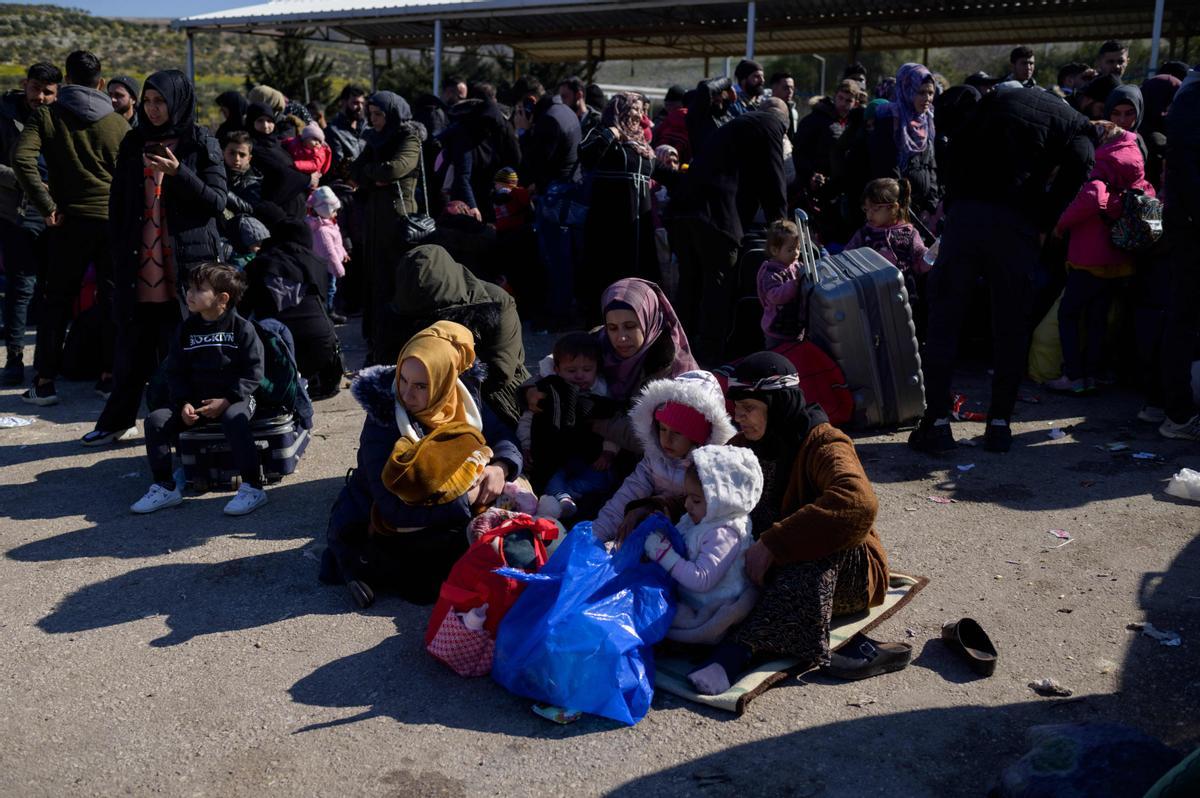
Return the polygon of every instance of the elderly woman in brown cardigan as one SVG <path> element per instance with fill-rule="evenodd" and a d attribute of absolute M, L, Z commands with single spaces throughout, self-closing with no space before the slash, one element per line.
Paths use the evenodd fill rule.
<path fill-rule="evenodd" d="M 741 361 L 731 379 L 728 395 L 734 402 L 734 417 L 742 432 L 730 443 L 750 447 L 758 457 L 764 473 L 764 496 L 751 516 L 756 541 L 747 552 L 746 569 L 751 580 L 762 586 L 762 594 L 749 617 L 717 648 L 710 663 L 689 676 L 699 693 L 720 694 L 753 660 L 782 655 L 816 667 L 830 664 L 829 629 L 831 617 L 859 612 L 883 602 L 888 586 L 887 556 L 874 527 L 877 499 L 849 438 L 831 425 L 819 405 L 806 405 L 794 367 L 784 356 L 763 351 Z"/>

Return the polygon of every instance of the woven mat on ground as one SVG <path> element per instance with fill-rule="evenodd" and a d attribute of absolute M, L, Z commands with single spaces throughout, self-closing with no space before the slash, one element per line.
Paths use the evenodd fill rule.
<path fill-rule="evenodd" d="M 712 696 L 700 695 L 693 690 L 686 677 L 698 665 L 684 658 L 662 657 L 655 660 L 656 688 L 704 705 L 735 713 L 740 715 L 751 701 L 794 671 L 800 664 L 797 660 L 780 659 L 767 662 L 747 673 L 722 694 Z M 871 609 L 867 612 L 835 619 L 830 631 L 830 645 L 835 651 L 856 633 L 869 631 L 900 609 L 929 582 L 927 578 L 892 573 L 884 603 Z"/>

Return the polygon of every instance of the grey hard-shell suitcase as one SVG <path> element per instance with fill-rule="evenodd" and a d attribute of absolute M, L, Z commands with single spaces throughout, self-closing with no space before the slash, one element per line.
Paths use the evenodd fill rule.
<path fill-rule="evenodd" d="M 916 333 L 902 272 L 871 248 L 855 249 L 817 259 L 805 211 L 796 210 L 796 222 L 801 234 L 801 265 L 805 279 L 800 296 L 808 337 L 835 360 L 843 371 L 855 402 L 852 424 L 858 427 L 896 426 L 920 418 L 925 408 L 924 384 Z"/>

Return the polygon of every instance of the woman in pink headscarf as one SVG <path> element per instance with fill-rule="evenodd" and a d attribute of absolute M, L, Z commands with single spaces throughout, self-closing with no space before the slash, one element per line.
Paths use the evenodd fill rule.
<path fill-rule="evenodd" d="M 656 283 L 637 278 L 626 278 L 613 283 L 604 291 L 601 304 L 605 327 L 599 332 L 604 357 L 601 369 L 611 397 L 624 409 L 616 418 L 593 422 L 594 431 L 630 452 L 641 453 L 641 445 L 630 425 L 627 410 L 646 383 L 656 379 L 670 378 L 699 368 L 691 353 L 687 337 L 668 299 Z"/>

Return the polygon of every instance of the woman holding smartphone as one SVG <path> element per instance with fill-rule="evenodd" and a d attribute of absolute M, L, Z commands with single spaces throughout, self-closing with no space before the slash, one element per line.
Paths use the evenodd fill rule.
<path fill-rule="evenodd" d="M 147 77 L 138 111 L 138 123 L 121 142 L 110 195 L 109 214 L 110 237 L 114 258 L 114 315 L 117 327 L 113 390 L 94 429 L 82 438 L 83 445 L 98 446 L 113 443 L 136 431 L 135 422 L 145 386 L 166 354 L 171 336 L 182 319 L 185 278 L 192 265 L 218 260 L 219 244 L 217 221 L 226 203 L 225 167 L 219 146 L 207 129 L 195 124 L 195 102 L 192 84 L 180 70 L 165 70 Z"/>

